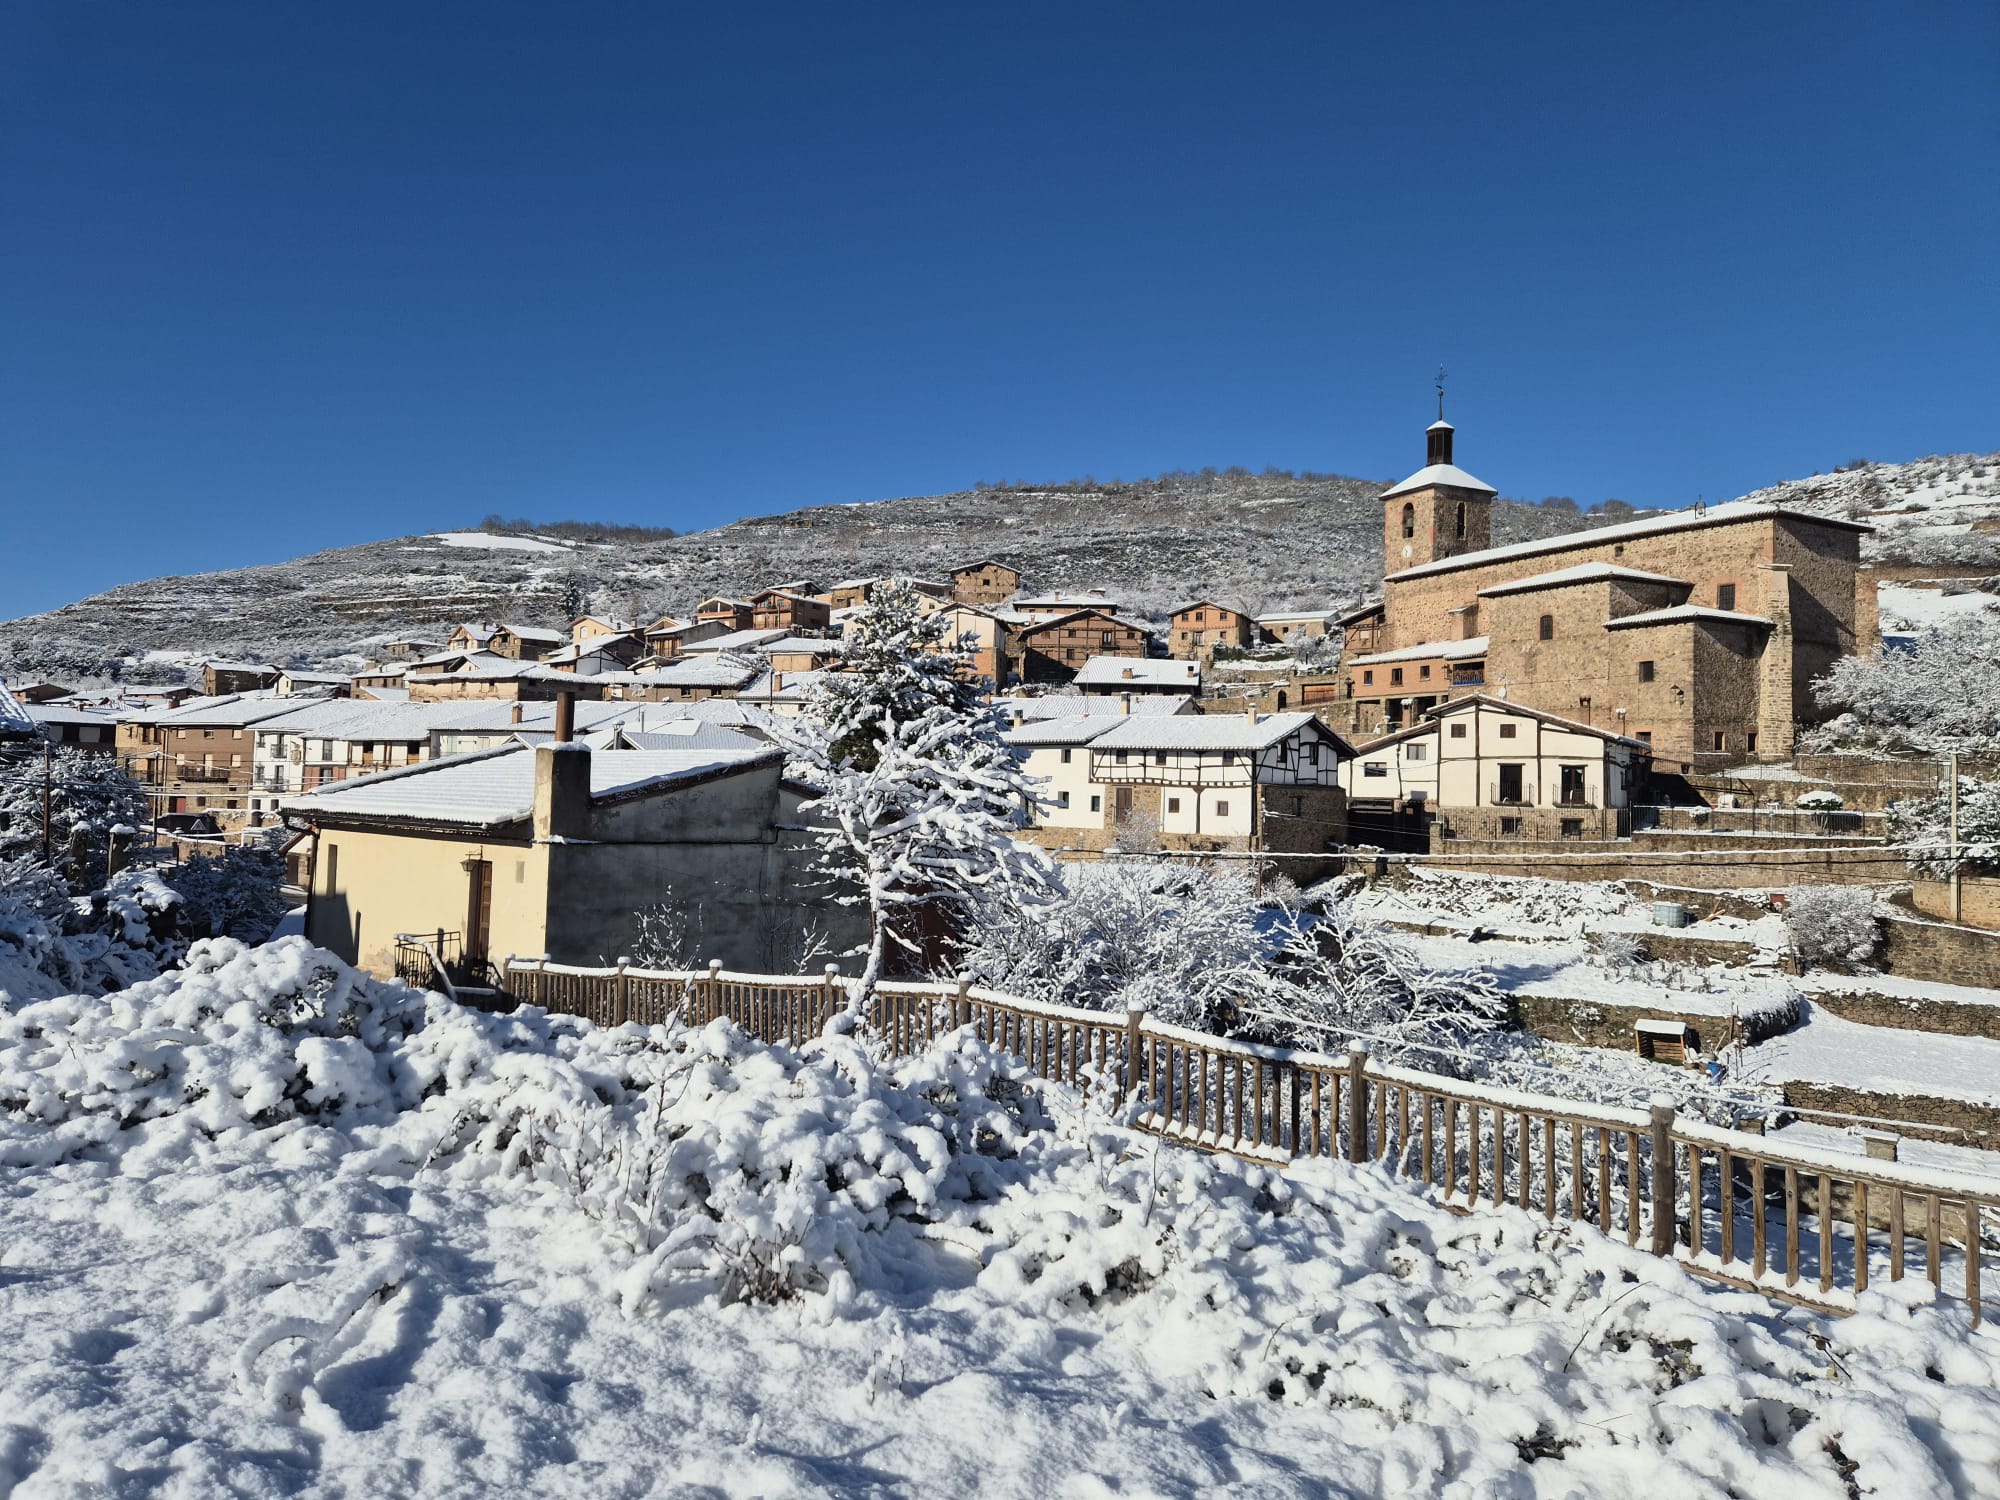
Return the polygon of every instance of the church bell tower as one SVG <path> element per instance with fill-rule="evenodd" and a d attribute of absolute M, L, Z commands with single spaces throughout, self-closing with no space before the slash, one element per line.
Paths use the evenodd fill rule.
<path fill-rule="evenodd" d="M 1440 378 L 1437 420 L 1426 429 L 1426 466 L 1384 493 L 1384 575 L 1458 555 L 1483 550 L 1491 546 L 1491 505 L 1497 491 L 1454 464 L 1454 428 L 1444 419 L 1442 382 Z"/>

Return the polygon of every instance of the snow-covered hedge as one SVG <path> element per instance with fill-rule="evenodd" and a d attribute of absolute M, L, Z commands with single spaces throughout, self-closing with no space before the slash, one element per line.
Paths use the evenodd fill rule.
<path fill-rule="evenodd" d="M 1806 962 L 1844 967 L 1868 962 L 1880 939 L 1873 891 L 1862 887 L 1814 886 L 1790 888 L 1785 894 L 1784 922 L 1791 951 Z"/>
<path fill-rule="evenodd" d="M 2000 868 L 2000 781 L 1960 777 L 1956 854 L 1951 843 L 1952 821 L 1949 792 L 1895 802 L 1888 809 L 1891 839 L 1906 847 L 1906 859 L 1913 870 L 1932 879 L 1948 879 L 1956 870 Z"/>

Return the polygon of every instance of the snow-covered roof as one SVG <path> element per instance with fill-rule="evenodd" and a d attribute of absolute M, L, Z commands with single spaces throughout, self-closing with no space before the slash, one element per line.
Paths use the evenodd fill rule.
<path fill-rule="evenodd" d="M 1382 498 L 1386 499 L 1401 494 L 1434 487 L 1449 487 L 1474 491 L 1491 495 L 1498 493 L 1494 488 L 1454 464 L 1433 464 L 1420 469 L 1398 484 L 1384 492 Z"/>
<path fill-rule="evenodd" d="M 363 699 L 318 701 L 258 724 L 259 732 L 353 741 L 421 742 L 449 716 L 456 705 L 433 703 L 394 703 Z"/>
<path fill-rule="evenodd" d="M 839 656 L 843 649 L 843 642 L 837 638 L 788 635 L 782 635 L 777 639 L 763 643 L 756 648 L 759 654 L 794 653 L 812 653 L 833 656 Z"/>
<path fill-rule="evenodd" d="M 1791 765 L 1780 763 L 1753 763 L 1727 769 L 1715 774 L 1742 781 L 1775 783 L 1824 785 L 1832 785 L 1829 780 L 1804 774 Z"/>
<path fill-rule="evenodd" d="M 697 719 L 666 720 L 643 731 L 622 727 L 597 732 L 595 739 L 620 740 L 632 750 L 650 752 L 701 749 L 759 750 L 765 748 L 758 740 L 718 724 Z"/>
<path fill-rule="evenodd" d="M 37 732 L 35 722 L 29 718 L 23 706 L 4 683 L 0 683 L 0 735 L 13 736 L 33 735 Z"/>
<path fill-rule="evenodd" d="M 1121 721 L 1115 716 L 1100 716 L 1086 717 L 1074 716 L 1030 721 L 1003 731 L 1002 738 L 1006 744 L 1023 748 L 1081 745 L 1092 742 Z"/>
<path fill-rule="evenodd" d="M 1190 687 L 1198 691 L 1202 681 L 1200 664 L 1187 660 L 1106 656 L 1094 656 L 1084 663 L 1073 680 L 1078 686 L 1103 686 L 1116 687 L 1121 685 Z"/>
<path fill-rule="evenodd" d="M 329 685 L 343 685 L 350 681 L 353 674 L 285 669 L 280 675 L 283 679 L 298 683 L 305 683 Z"/>
<path fill-rule="evenodd" d="M 1105 603 L 1084 606 L 1057 614 L 1033 614 L 1021 624 L 1021 634 L 1025 635 L 1065 626 L 1081 616 L 1098 615 L 1117 624 L 1149 636 L 1154 634 L 1154 628 L 1149 622 L 1132 619 L 1116 612 Z"/>
<path fill-rule="evenodd" d="M 481 733 L 540 725 L 552 725 L 556 707 L 555 703 L 488 699 L 430 703 L 417 705 L 436 714 L 433 728 L 443 733 Z M 648 707 L 657 712 L 657 706 L 583 699 L 573 704 L 573 721 L 579 731 L 611 721 L 634 721 Z"/>
<path fill-rule="evenodd" d="M 727 596 L 711 596 L 700 603 L 697 613 L 707 609 L 736 608 L 749 608 L 753 606 L 751 600 Z"/>
<path fill-rule="evenodd" d="M 397 703 L 408 702 L 409 692 L 406 688 L 379 686 L 362 686 L 355 689 L 356 694 L 366 695 L 361 701 L 376 701 L 388 703 Z"/>
<path fill-rule="evenodd" d="M 738 695 L 741 699 L 762 702 L 802 702 L 812 688 L 826 676 L 826 672 L 815 670 L 782 673 L 764 672 L 741 689 Z"/>
<path fill-rule="evenodd" d="M 765 600 L 781 600 L 796 604 L 819 604 L 824 602 L 806 594 L 784 586 L 778 586 L 763 591 L 753 597 L 752 602 L 753 606 Z"/>
<path fill-rule="evenodd" d="M 734 631 L 701 641 L 688 643 L 682 647 L 682 654 L 717 653 L 754 650 L 773 641 L 786 638 L 790 633 L 782 628 L 765 628 Z"/>
<path fill-rule="evenodd" d="M 1672 576 L 1622 567 L 1597 560 L 1479 589 L 1479 596 L 1496 596 L 1580 584 L 1615 580 L 1692 587 L 1690 581 Z"/>
<path fill-rule="evenodd" d="M 1195 700 L 1192 695 L 1166 694 L 1133 695 L 1128 710 L 1122 695 L 1009 697 L 996 698 L 993 703 L 1009 720 L 1019 723 L 1064 718 L 1138 716 L 1169 716 L 1192 712 Z"/>
<path fill-rule="evenodd" d="M 267 664 L 217 659 L 208 659 L 203 662 L 204 668 L 220 671 L 246 673 L 275 676 L 281 669 Z"/>
<path fill-rule="evenodd" d="M 1311 611 L 1266 613 L 1255 616 L 1258 624 L 1278 624 L 1308 622 L 1320 622 L 1333 623 L 1337 614 L 1331 610 L 1316 610 Z"/>
<path fill-rule="evenodd" d="M 1652 748 L 1650 744 L 1635 737 L 1622 735 L 1579 720 L 1483 693 L 1477 693 L 1437 705 L 1425 711 L 1423 717 L 1428 720 L 1440 720 L 1461 712 L 1487 708 L 1509 715 L 1523 716 L 1573 732 L 1586 734 L 1648 751 Z"/>
<path fill-rule="evenodd" d="M 750 682 L 763 671 L 762 665 L 736 656 L 682 657 L 645 674 L 627 674 L 635 684 L 645 686 L 698 687 L 738 687 Z"/>
<path fill-rule="evenodd" d="M 1114 610 L 1120 607 L 1116 600 L 1100 589 L 1077 594 L 1029 595 L 1017 595 L 1006 602 L 1008 606 L 1022 612 L 1059 612 L 1066 613 L 1084 609 Z"/>
<path fill-rule="evenodd" d="M 1365 665 L 1423 659 L 1459 660 L 1482 657 L 1488 652 L 1490 638 L 1485 635 L 1463 639 L 1422 643 L 1392 650 L 1355 656 L 1348 665 Z"/>
<path fill-rule="evenodd" d="M 1700 620 L 1734 624 L 1769 627 L 1774 622 L 1766 617 L 1735 611 L 1692 605 L 1679 605 L 1671 608 L 1647 611 L 1613 618 L 1605 622 L 1606 628 L 1624 628 L 1672 624 Z"/>
<path fill-rule="evenodd" d="M 505 623 L 500 628 L 518 639 L 526 641 L 557 642 L 567 640 L 566 633 L 556 630 Z"/>
<path fill-rule="evenodd" d="M 118 720 L 112 716 L 71 706 L 51 702 L 26 706 L 26 711 L 32 720 L 39 724 L 60 724 L 107 727 L 115 727 Z"/>
<path fill-rule="evenodd" d="M 1820 516 L 1792 508 L 1740 501 L 1698 508 L 1602 527 L 1484 549 L 1402 569 L 1387 577 L 1401 579 L 1430 575 L 1512 558 L 1558 552 L 1686 529 L 1776 517 L 1862 533 L 1875 529 L 1864 523 Z"/>
<path fill-rule="evenodd" d="M 509 745 L 332 784 L 281 802 L 282 810 L 312 816 L 378 818 L 488 829 L 527 820 L 533 814 L 535 755 L 522 746 Z M 781 764 L 783 753 L 767 746 L 742 748 L 693 748 L 659 751 L 610 751 L 591 754 L 590 794 L 594 801 L 624 796 L 765 763 Z"/>
<path fill-rule="evenodd" d="M 1226 751 L 1248 751 L 1265 749 L 1309 728 L 1336 740 L 1340 738 L 1310 713 L 1292 712 L 1263 715 L 1231 714 L 1162 717 L 1122 717 L 1103 734 L 1092 741 L 1092 749 Z"/>
<path fill-rule="evenodd" d="M 1247 619 L 1253 618 L 1253 613 L 1246 604 L 1239 600 L 1204 597 L 1190 600 L 1170 608 L 1169 615 L 1177 617 L 1189 611 L 1203 609 L 1216 609 L 1235 613 Z"/>
<path fill-rule="evenodd" d="M 213 697 L 191 700 L 180 708 L 160 715 L 156 722 L 170 728 L 207 728 L 228 727 L 239 728 L 287 713 L 298 711 L 301 705 L 296 699 L 239 695 L 221 695 Z"/>

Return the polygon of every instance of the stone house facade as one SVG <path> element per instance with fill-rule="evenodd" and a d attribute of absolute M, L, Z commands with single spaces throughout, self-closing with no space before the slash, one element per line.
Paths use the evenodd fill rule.
<path fill-rule="evenodd" d="M 950 575 L 950 597 L 954 603 L 968 605 L 997 605 L 1005 602 L 1019 592 L 1022 576 L 1019 570 L 993 559 L 984 559 L 952 569 Z"/>
<path fill-rule="evenodd" d="M 761 630 L 780 629 L 790 632 L 817 631 L 829 628 L 831 621 L 831 608 L 825 600 L 779 589 L 771 589 L 758 594 L 752 601 L 752 618 L 750 628 Z"/>
<path fill-rule="evenodd" d="M 1220 604 L 1211 600 L 1196 600 L 1172 610 L 1169 634 L 1169 653 L 1172 657 L 1195 660 L 1211 660 L 1217 647 L 1244 649 L 1256 643 L 1257 627 L 1254 618 L 1245 607 Z"/>

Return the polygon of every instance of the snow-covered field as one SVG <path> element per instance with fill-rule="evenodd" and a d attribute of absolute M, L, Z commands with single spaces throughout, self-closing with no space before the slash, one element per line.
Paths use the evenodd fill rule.
<path fill-rule="evenodd" d="M 1372 1171 L 1318 1163 L 1280 1174 L 1146 1140 L 962 1037 L 892 1067 L 838 1036 L 795 1053 L 754 1046 L 726 1027 L 607 1031 L 533 1012 L 493 1019 L 363 979 L 296 938 L 255 949 L 211 943 L 181 972 L 106 998 L 0 1006 L 0 1495 L 213 1495 L 1513 1495 L 1968 1496 L 2000 1494 L 2000 1340 L 1910 1282 L 1837 1322 L 1691 1281 L 1670 1264 L 1508 1210 L 1453 1217 Z"/>
<path fill-rule="evenodd" d="M 432 534 L 429 539 L 454 547 L 546 553 L 560 553 L 572 550 L 564 545 L 536 538 L 476 531 Z"/>

